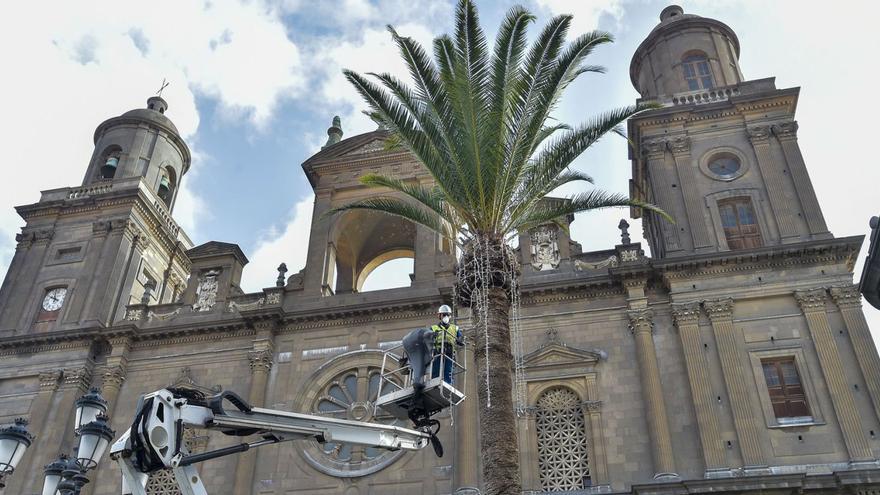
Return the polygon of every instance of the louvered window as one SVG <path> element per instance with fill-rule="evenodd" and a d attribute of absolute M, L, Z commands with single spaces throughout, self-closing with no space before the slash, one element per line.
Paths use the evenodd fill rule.
<path fill-rule="evenodd" d="M 810 419 L 811 414 L 807 403 L 805 392 L 800 379 L 794 356 L 761 360 L 766 383 L 774 413 L 777 419 L 781 423 Z"/>
<path fill-rule="evenodd" d="M 719 201 L 718 208 L 727 243 L 730 250 L 750 249 L 763 246 L 763 242 L 752 204 L 750 199 L 741 197 Z"/>

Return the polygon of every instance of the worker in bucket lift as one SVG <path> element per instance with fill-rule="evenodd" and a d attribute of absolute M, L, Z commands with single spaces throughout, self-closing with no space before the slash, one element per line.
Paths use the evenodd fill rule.
<path fill-rule="evenodd" d="M 432 365 L 432 379 L 440 376 L 441 361 L 443 369 L 442 375 L 445 382 L 452 384 L 454 379 L 452 377 L 453 373 L 455 350 L 455 346 L 463 346 L 464 342 L 462 332 L 456 325 L 451 322 L 452 314 L 452 309 L 447 305 L 442 305 L 438 310 L 438 323 L 432 326 L 431 329 L 434 333 L 434 359 Z M 442 354 L 445 354 L 445 359 L 438 357 Z"/>

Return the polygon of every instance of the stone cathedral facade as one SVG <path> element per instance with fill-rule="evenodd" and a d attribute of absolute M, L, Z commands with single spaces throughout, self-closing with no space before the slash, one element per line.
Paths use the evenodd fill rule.
<path fill-rule="evenodd" d="M 642 99 L 663 105 L 630 121 L 633 197 L 655 202 L 676 218 L 673 225 L 650 214 L 642 219 L 651 256 L 622 229 L 621 244 L 587 253 L 564 231 L 550 224 L 520 235 L 523 357 L 527 405 L 518 419 L 523 486 L 528 492 L 621 493 L 880 493 L 880 360 L 865 321 L 851 271 L 863 237 L 836 237 L 828 230 L 799 149 L 795 116 L 799 88 L 777 89 L 773 79 L 745 80 L 739 64 L 739 40 L 729 26 L 671 6 L 632 57 L 631 78 Z M 237 392 L 254 404 L 365 421 L 392 421 L 371 411 L 382 353 L 411 329 L 433 320 L 437 306 L 451 302 L 455 252 L 433 233 L 402 220 L 359 211 L 325 218 L 327 209 L 376 193 L 358 185 L 361 174 L 376 171 L 427 184 L 432 178 L 409 153 L 384 150 L 382 130 L 343 139 L 335 121 L 326 147 L 302 164 L 316 197 L 305 268 L 271 279 L 260 293 L 243 293 L 238 284 L 248 259 L 237 245 L 214 241 L 195 247 L 173 219 L 177 187 L 189 168 L 191 154 L 166 114 L 166 101 L 154 96 L 145 107 L 105 121 L 97 129 L 82 184 L 43 192 L 38 202 L 16 208 L 26 223 L 0 294 L 0 423 L 24 415 L 38 436 L 6 490 L 7 495 L 39 493 L 44 465 L 72 444 L 72 403 L 93 385 L 109 400 L 113 428 L 127 429 L 139 394 L 172 385 Z M 478 493 L 480 481 L 476 402 L 468 400 L 440 419 L 447 454 L 387 452 L 341 445 L 297 442 L 208 461 L 199 468 L 212 494 L 431 494 Z M 381 263 L 401 256 L 415 258 L 410 287 L 361 293 L 362 282 Z M 118 494 L 120 479 L 116 466 L 106 459 L 85 490 L 94 495 Z M 189 430 L 186 439 L 196 452 L 226 447 L 238 439 Z M 168 473 L 158 472 L 149 481 L 151 494 L 176 493 Z M 475 397 L 472 378 L 462 388 Z"/>

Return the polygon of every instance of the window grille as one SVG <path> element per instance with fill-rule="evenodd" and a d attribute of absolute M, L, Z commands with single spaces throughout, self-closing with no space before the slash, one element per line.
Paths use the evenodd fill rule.
<path fill-rule="evenodd" d="M 554 388 L 544 393 L 537 401 L 536 420 L 540 474 L 543 491 L 562 491 L 579 490 L 590 486 L 590 472 L 588 454 L 588 446 L 583 409 L 577 395 L 568 388 Z"/>

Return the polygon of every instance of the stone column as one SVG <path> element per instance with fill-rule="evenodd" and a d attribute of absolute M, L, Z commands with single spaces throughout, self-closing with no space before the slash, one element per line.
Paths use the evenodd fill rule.
<path fill-rule="evenodd" d="M 736 333 L 732 318 L 733 300 L 728 298 L 714 301 L 704 301 L 704 307 L 711 321 L 721 362 L 722 372 L 727 389 L 728 397 L 733 414 L 734 424 L 745 470 L 759 470 L 764 468 L 766 464 L 759 440 L 751 394 L 746 379 L 746 371 L 739 351 Z"/>
<path fill-rule="evenodd" d="M 718 471 L 728 471 L 717 419 L 717 412 L 709 376 L 709 368 L 700 334 L 699 320 L 700 314 L 700 302 L 672 304 L 672 312 L 679 332 L 699 430 L 707 476 Z"/>
<path fill-rule="evenodd" d="M 611 481 L 607 471 L 606 456 L 604 442 L 604 431 L 601 419 L 601 410 L 602 402 L 598 400 L 586 400 L 582 405 L 585 421 L 589 430 L 587 436 L 593 457 L 589 460 L 590 472 L 593 485 L 610 485 Z"/>
<path fill-rule="evenodd" d="M 873 339 L 861 308 L 861 296 L 856 285 L 849 285 L 842 287 L 835 287 L 830 289 L 831 296 L 838 307 L 843 318 L 860 368 L 870 394 L 875 413 L 880 420 L 880 359 Z"/>
<path fill-rule="evenodd" d="M 675 218 L 675 197 L 672 193 L 671 184 L 666 170 L 665 159 L 667 144 L 666 139 L 651 139 L 642 143 L 642 149 L 645 155 L 651 184 L 657 205 L 671 216 Z M 678 227 L 663 220 L 659 226 L 663 234 L 667 252 L 681 250 Z"/>
<path fill-rule="evenodd" d="M 36 437 L 32 445 L 25 454 L 16 470 L 16 474 L 7 478 L 7 493 L 25 493 L 38 492 L 41 486 L 43 466 L 50 461 L 41 462 L 45 459 L 50 459 L 57 454 L 55 440 L 51 435 L 46 421 L 49 415 L 54 396 L 59 387 L 62 376 L 62 370 L 58 369 L 39 373 L 39 390 L 31 405 L 28 417 L 29 423 L 29 429 Z"/>
<path fill-rule="evenodd" d="M 845 375 L 838 349 L 827 318 L 826 308 L 827 294 L 825 289 L 795 291 L 794 295 L 806 318 L 807 323 L 820 364 L 847 449 L 851 463 L 873 462 L 875 458 L 862 427 L 861 420 Z"/>
<path fill-rule="evenodd" d="M 802 208 L 803 214 L 811 234 L 816 235 L 825 235 L 822 237 L 831 237 L 829 232 L 805 164 L 797 142 L 797 134 L 798 126 L 797 122 L 793 121 L 772 126 L 773 133 L 777 136 L 780 143 Z"/>
<path fill-rule="evenodd" d="M 474 352 L 467 352 L 465 365 L 469 371 L 469 377 L 464 382 L 465 387 L 463 391 L 468 399 L 454 408 L 455 420 L 455 442 L 456 448 L 454 462 L 454 494 L 467 495 L 479 493 L 479 475 L 480 469 L 477 391 L 476 368 L 474 357 Z M 473 346 L 469 346 L 468 350 L 473 350 Z M 469 340 L 473 335 L 468 335 Z M 525 472 L 525 466 L 521 466 Z"/>
<path fill-rule="evenodd" d="M 251 405 L 258 407 L 265 407 L 267 385 L 269 374 L 274 363 L 274 341 L 271 328 L 258 329 L 257 337 L 253 342 L 252 350 L 248 354 L 252 376 L 252 380 L 248 400 Z M 235 475 L 235 484 L 233 493 L 240 494 L 251 493 L 253 490 L 257 451 L 250 450 L 239 454 Z"/>
<path fill-rule="evenodd" d="M 706 208 L 696 183 L 690 150 L 690 139 L 686 137 L 673 138 L 669 143 L 676 165 L 679 183 L 684 200 L 689 226 L 693 241 L 694 251 L 713 245 L 706 222 L 705 214 Z"/>
<path fill-rule="evenodd" d="M 652 336 L 652 309 L 641 309 L 629 310 L 627 313 L 630 320 L 632 333 L 634 337 L 642 389 L 645 405 L 655 473 L 654 478 L 659 479 L 676 478 L 674 459 L 666 409 L 660 378 L 659 366 Z"/>
<path fill-rule="evenodd" d="M 785 195 L 784 178 L 781 172 L 779 164 L 774 163 L 770 150 L 770 127 L 765 125 L 759 125 L 746 128 L 756 155 L 758 163 L 765 185 L 778 228 L 780 237 L 783 242 L 787 239 L 798 237 L 798 232 Z"/>

